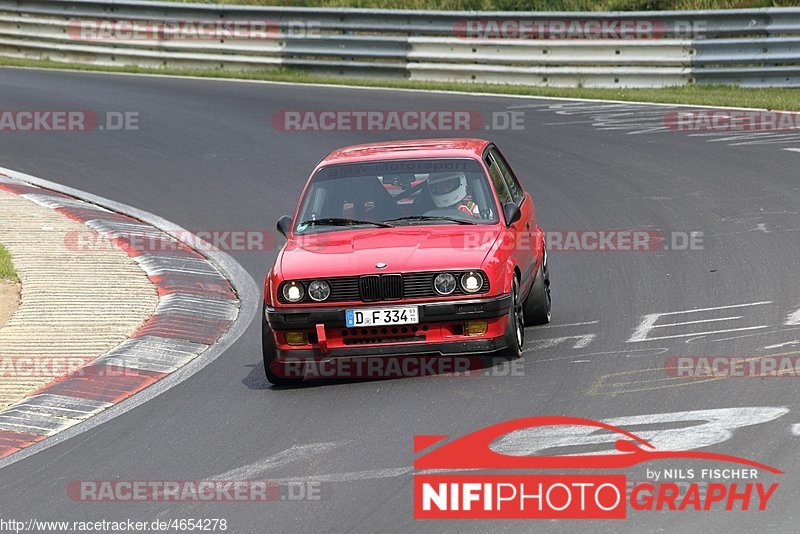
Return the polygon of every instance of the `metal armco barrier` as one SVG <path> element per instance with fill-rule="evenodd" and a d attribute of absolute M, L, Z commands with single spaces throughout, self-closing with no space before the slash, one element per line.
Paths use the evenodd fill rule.
<path fill-rule="evenodd" d="M 428 81 L 479 82 L 571 87 L 659 87 L 692 83 L 800 87 L 800 8 L 770 8 L 741 10 L 601 13 L 485 12 L 458 12 L 317 8 L 261 7 L 116 0 L 0 0 L 0 55 L 96 65 L 245 70 L 286 67 L 327 75 L 392 77 Z"/>

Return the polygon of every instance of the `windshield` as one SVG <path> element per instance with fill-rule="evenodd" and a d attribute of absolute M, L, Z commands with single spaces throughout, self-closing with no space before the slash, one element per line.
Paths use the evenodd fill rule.
<path fill-rule="evenodd" d="M 393 160 L 350 164 L 330 165 L 319 169 L 312 178 L 302 202 L 294 231 L 298 234 L 340 230 L 344 227 L 371 227 L 434 224 L 493 224 L 498 221 L 496 206 L 483 169 L 477 161 L 470 159 L 420 159 L 416 160 Z"/>

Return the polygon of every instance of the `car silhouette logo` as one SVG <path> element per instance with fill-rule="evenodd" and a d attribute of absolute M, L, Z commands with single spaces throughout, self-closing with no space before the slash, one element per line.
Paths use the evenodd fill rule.
<path fill-rule="evenodd" d="M 463 436 L 436 448 L 415 460 L 414 465 L 415 470 L 440 469 L 465 470 L 476 469 L 620 469 L 655 460 L 674 459 L 692 459 L 727 462 L 750 466 L 780 475 L 782 471 L 770 466 L 743 458 L 711 452 L 693 451 L 660 451 L 643 439 L 620 428 L 601 422 L 575 417 L 553 416 L 541 416 L 514 420 L 487 427 Z M 616 433 L 620 438 L 613 442 L 617 453 L 561 456 L 510 456 L 493 451 L 489 445 L 498 438 L 512 431 L 533 427 L 563 426 L 561 425 L 588 426 Z M 415 436 L 414 447 L 416 454 L 445 440 L 447 436 L 438 435 L 434 436 Z"/>

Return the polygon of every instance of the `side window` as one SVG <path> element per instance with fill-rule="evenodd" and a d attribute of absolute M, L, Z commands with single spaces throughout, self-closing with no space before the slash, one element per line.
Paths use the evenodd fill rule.
<path fill-rule="evenodd" d="M 487 155 L 485 159 L 489 170 L 489 174 L 501 205 L 504 206 L 511 200 L 511 196 L 508 190 L 506 182 L 498 165 L 495 160 L 491 155 Z"/>
<path fill-rule="evenodd" d="M 492 148 L 491 151 L 492 158 L 496 161 L 506 182 L 512 198 L 518 206 L 523 200 L 525 195 L 523 190 L 516 177 L 502 155 L 497 148 Z"/>

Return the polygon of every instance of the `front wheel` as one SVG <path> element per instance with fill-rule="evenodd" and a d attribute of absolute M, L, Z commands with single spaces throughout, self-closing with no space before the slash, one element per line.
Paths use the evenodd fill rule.
<path fill-rule="evenodd" d="M 543 250 L 542 264 L 536 275 L 530 292 L 524 303 L 524 311 L 526 322 L 528 326 L 540 325 L 549 323 L 551 319 L 551 295 L 549 270 L 547 260 L 547 251 Z"/>
<path fill-rule="evenodd" d="M 511 303 L 507 321 L 505 338 L 508 356 L 512 359 L 521 358 L 524 342 L 524 329 L 525 325 L 524 308 L 520 293 L 519 279 L 515 276 L 512 282 Z"/>

